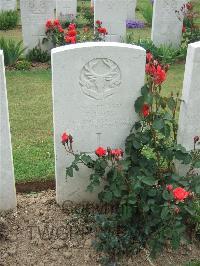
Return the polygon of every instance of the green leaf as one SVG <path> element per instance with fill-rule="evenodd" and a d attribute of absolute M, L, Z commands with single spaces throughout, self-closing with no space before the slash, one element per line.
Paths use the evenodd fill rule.
<path fill-rule="evenodd" d="M 153 177 L 148 177 L 144 176 L 141 180 L 143 183 L 149 186 L 151 186 L 155 185 L 156 181 Z"/>
<path fill-rule="evenodd" d="M 148 196 L 152 197 L 156 196 L 157 192 L 156 193 L 156 189 L 152 189 L 148 191 Z"/>
<path fill-rule="evenodd" d="M 142 146 L 140 142 L 138 141 L 140 140 L 134 139 L 133 139 L 132 143 L 134 148 L 136 149 L 140 149 Z"/>
<path fill-rule="evenodd" d="M 164 190 L 162 194 L 163 198 L 163 199 L 167 200 L 167 201 L 172 199 L 172 195 L 166 190 Z"/>
<path fill-rule="evenodd" d="M 164 126 L 165 125 L 163 119 L 158 119 L 158 118 L 154 120 L 152 127 L 157 130 L 161 130 Z"/>
<path fill-rule="evenodd" d="M 135 101 L 135 106 L 134 104 L 136 113 L 140 113 L 143 105 L 144 103 L 144 98 L 145 97 L 141 96 Z"/>
<path fill-rule="evenodd" d="M 169 98 L 167 103 L 170 110 L 174 111 L 175 106 L 176 108 L 176 103 L 174 99 L 172 98 L 174 97 L 171 97 Z"/>
<path fill-rule="evenodd" d="M 110 203 L 112 201 L 113 197 L 113 195 L 111 191 L 107 191 L 103 193 L 103 200 L 108 203 Z"/>
<path fill-rule="evenodd" d="M 145 95 L 144 98 L 145 103 L 150 104 L 148 105 L 152 105 L 153 101 L 153 97 L 151 93 L 149 93 Z"/>
<path fill-rule="evenodd" d="M 161 213 L 161 218 L 162 220 L 166 220 L 166 219 L 168 216 L 170 212 L 169 213 L 169 208 L 167 207 L 163 207 Z"/>
<path fill-rule="evenodd" d="M 200 168 L 200 161 L 196 161 L 194 164 L 194 168 Z"/>
<path fill-rule="evenodd" d="M 70 165 L 70 167 L 66 168 L 66 177 L 69 176 L 69 177 L 73 177 L 73 169 Z"/>
<path fill-rule="evenodd" d="M 149 89 L 146 83 L 141 89 L 141 94 L 144 96 L 148 94 L 149 93 Z"/>

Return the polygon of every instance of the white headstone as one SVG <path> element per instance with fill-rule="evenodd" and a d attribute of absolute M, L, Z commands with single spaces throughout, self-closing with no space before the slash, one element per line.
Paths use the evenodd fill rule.
<path fill-rule="evenodd" d="M 4 51 L 0 50 L 0 211 L 4 210 L 8 210 L 16 207 L 16 196 L 13 165 L 12 153 L 11 140 L 9 120 L 8 107 L 7 97 L 6 84 L 4 64 L 4 59 L 3 52 Z"/>
<path fill-rule="evenodd" d="M 107 38 L 106 36 L 106 41 L 110 41 L 121 42 L 126 40 L 126 30 L 127 8 L 127 0 L 95 0 L 94 3 L 94 21 L 98 20 L 102 21 L 102 27 L 104 27 L 107 29 L 108 33 Z"/>
<path fill-rule="evenodd" d="M 17 6 L 17 1 L 15 0 L 0 0 L 0 12 L 2 11 L 6 11 L 15 10 Z"/>
<path fill-rule="evenodd" d="M 153 11 L 152 31 L 151 38 L 153 42 L 156 46 L 165 45 L 172 46 L 176 48 L 180 45 L 182 36 L 182 27 L 183 23 L 182 18 L 180 20 L 178 13 L 174 12 L 177 10 L 180 11 L 181 6 L 187 1 L 185 0 L 154 0 Z"/>
<path fill-rule="evenodd" d="M 195 43 L 189 44 L 188 49 L 186 63 L 184 78 L 182 98 L 183 101 L 181 105 L 179 120 L 178 143 L 183 145 L 188 151 L 193 149 L 193 140 L 195 136 L 200 136 L 200 78 L 200 41 Z"/>
<path fill-rule="evenodd" d="M 69 19 L 73 17 L 75 18 L 77 14 L 77 0 L 56 0 L 56 17 L 62 20 L 64 20 Z"/>
<path fill-rule="evenodd" d="M 73 156 L 67 155 L 61 142 L 61 135 L 65 131 L 71 134 L 74 138 L 74 151 L 85 152 L 93 154 L 96 148 L 100 146 L 116 148 L 120 147 L 122 148 L 133 124 L 138 117 L 134 111 L 134 103 L 136 99 L 140 94 L 140 90 L 144 83 L 145 69 L 145 50 L 141 47 L 125 44 L 105 42 L 97 42 L 95 43 L 85 43 L 60 47 L 52 50 L 53 99 L 54 113 L 54 138 L 56 165 L 56 188 L 57 202 L 60 204 L 66 200 L 79 201 L 86 200 L 91 201 L 95 200 L 97 195 L 85 192 L 86 188 L 89 183 L 88 179 L 89 175 L 89 170 L 83 166 L 79 172 L 76 172 L 74 178 L 68 178 L 66 183 L 65 170 L 72 160 Z"/>
<path fill-rule="evenodd" d="M 45 29 L 46 31 L 45 25 L 47 20 L 49 19 L 53 19 L 54 17 L 54 9 L 52 4 L 52 0 L 20 0 L 21 17 L 23 38 L 24 45 L 27 49 L 31 49 L 38 45 L 40 42 L 41 48 L 46 48 L 46 45 L 42 45 L 42 41 L 45 36 Z"/>
<path fill-rule="evenodd" d="M 135 20 L 135 12 L 137 0 L 127 0 L 127 20 Z"/>

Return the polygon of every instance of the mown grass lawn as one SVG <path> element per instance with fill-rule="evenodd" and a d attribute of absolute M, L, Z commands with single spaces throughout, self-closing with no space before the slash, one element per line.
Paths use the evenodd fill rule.
<path fill-rule="evenodd" d="M 51 70 L 33 70 L 31 71 L 6 71 L 10 117 L 14 159 L 15 174 L 17 182 L 21 182 L 35 180 L 44 180 L 54 178 L 54 162 L 53 139 L 52 105 L 51 88 Z M 168 78 L 163 87 L 163 93 L 166 95 L 173 91 L 174 93 L 181 92 L 184 73 L 184 64 L 176 64 L 171 66 L 168 74 Z M 137 40 L 140 38 L 150 38 L 151 29 L 147 27 L 143 29 L 133 30 L 128 30 L 128 34 L 133 33 L 133 39 Z M 22 39 L 21 28 L 10 31 L 0 31 L 0 37 L 12 38 L 18 41 Z M 137 7 L 137 19 L 144 20 L 142 16 L 142 10 L 144 6 L 150 0 L 139 0 Z M 194 0 L 198 5 L 200 11 L 200 0 Z M 79 1 L 79 5 L 81 5 L 81 1 Z M 87 5 L 91 2 L 87 1 Z"/>

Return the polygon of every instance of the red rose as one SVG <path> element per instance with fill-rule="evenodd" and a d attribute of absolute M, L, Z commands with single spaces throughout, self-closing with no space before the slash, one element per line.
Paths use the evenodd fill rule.
<path fill-rule="evenodd" d="M 170 184 L 166 186 L 166 188 L 168 191 L 172 191 L 173 190 L 173 186 Z"/>
<path fill-rule="evenodd" d="M 121 157 L 119 156 L 123 156 L 123 150 L 121 149 L 113 149 L 115 150 L 111 150 L 111 155 Z"/>
<path fill-rule="evenodd" d="M 106 150 L 102 147 L 100 147 L 96 149 L 95 154 L 99 157 L 105 156 L 106 154 Z"/>
<path fill-rule="evenodd" d="M 53 27 L 52 21 L 51 20 L 47 20 L 46 25 L 47 28 L 49 28 Z"/>
<path fill-rule="evenodd" d="M 155 84 L 158 84 L 159 85 L 166 80 L 166 74 L 165 70 L 162 69 L 160 65 L 158 65 L 156 71 L 154 75 L 154 80 Z"/>
<path fill-rule="evenodd" d="M 65 39 L 66 43 L 68 43 L 75 44 L 76 42 L 76 36 L 69 37 L 71 36 L 66 36 Z"/>
<path fill-rule="evenodd" d="M 76 28 L 76 24 L 72 23 L 68 26 L 68 30 L 70 31 L 71 30 L 75 30 Z"/>
<path fill-rule="evenodd" d="M 69 30 L 67 33 L 67 34 L 69 37 L 73 37 L 77 35 L 77 34 L 76 30 Z"/>
<path fill-rule="evenodd" d="M 64 31 L 64 29 L 60 26 L 58 26 L 58 31 L 61 33 L 65 32 Z"/>
<path fill-rule="evenodd" d="M 69 137 L 66 132 L 64 132 L 61 137 L 61 140 L 64 145 L 66 142 L 68 142 L 69 138 Z"/>
<path fill-rule="evenodd" d="M 147 52 L 146 57 L 147 63 L 148 63 L 153 59 L 153 55 L 149 52 Z"/>
<path fill-rule="evenodd" d="M 180 187 L 177 188 L 173 190 L 173 195 L 175 199 L 175 200 L 182 201 L 188 197 L 189 196 L 189 192 L 188 192 L 184 189 Z"/>
<path fill-rule="evenodd" d="M 106 28 L 98 28 L 98 32 L 105 35 L 107 34 L 107 32 Z"/>
<path fill-rule="evenodd" d="M 60 26 L 60 23 L 58 19 L 55 19 L 53 24 L 55 25 L 53 26 Z"/>
<path fill-rule="evenodd" d="M 97 20 L 96 23 L 97 25 L 101 25 L 103 23 L 99 20 Z"/>
<path fill-rule="evenodd" d="M 147 117 L 150 113 L 150 106 L 148 104 L 144 104 L 142 108 L 142 111 L 141 111 L 144 117 Z"/>
<path fill-rule="evenodd" d="M 186 31 L 186 27 L 184 25 L 182 28 L 182 33 L 185 33 Z"/>
<path fill-rule="evenodd" d="M 156 71 L 156 70 L 155 66 L 149 63 L 147 64 L 146 65 L 145 70 L 147 74 L 152 75 L 154 75 Z"/>

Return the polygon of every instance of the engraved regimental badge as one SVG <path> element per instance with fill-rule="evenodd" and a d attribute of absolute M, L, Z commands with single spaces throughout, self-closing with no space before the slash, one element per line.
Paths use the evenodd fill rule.
<path fill-rule="evenodd" d="M 87 63 L 83 68 L 81 72 L 80 81 L 81 88 L 83 93 L 88 96 L 95 99 L 100 100 L 104 99 L 114 94 L 121 83 L 121 72 L 118 65 L 116 63 L 109 59 L 103 58 L 95 58 Z"/>

